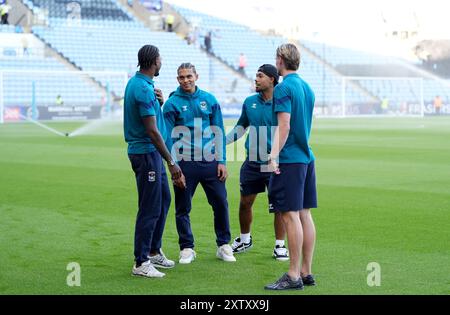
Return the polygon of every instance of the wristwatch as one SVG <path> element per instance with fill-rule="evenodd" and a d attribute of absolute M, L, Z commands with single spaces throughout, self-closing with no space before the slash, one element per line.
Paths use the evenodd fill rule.
<path fill-rule="evenodd" d="M 170 166 L 174 166 L 175 165 L 175 161 L 171 159 L 171 160 L 166 163 Z"/>

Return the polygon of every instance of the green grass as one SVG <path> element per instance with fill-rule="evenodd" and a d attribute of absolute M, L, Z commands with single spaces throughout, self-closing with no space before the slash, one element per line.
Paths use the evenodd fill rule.
<path fill-rule="evenodd" d="M 133 259 L 133 236 L 137 197 L 134 179 L 126 154 L 126 147 L 121 135 L 121 124 L 110 125 L 107 132 L 70 138 L 57 136 L 31 124 L 0 124 L 0 294 L 267 294 L 263 286 L 279 277 L 288 267 L 288 263 L 277 262 L 270 257 L 274 242 L 272 216 L 268 214 L 266 195 L 259 196 L 255 205 L 253 231 L 254 249 L 238 256 L 235 264 L 224 263 L 215 257 L 215 243 L 212 212 L 201 189 L 197 191 L 191 216 L 198 257 L 192 265 L 179 265 L 168 271 L 165 279 L 143 279 L 130 276 Z M 314 120 L 311 145 L 317 157 L 319 209 L 313 211 L 318 233 L 313 272 L 317 275 L 318 286 L 299 292 L 282 292 L 289 294 L 450 294 L 450 118 L 437 117 L 421 119 L 358 119 Z M 227 182 L 232 236 L 238 235 L 239 168 L 242 162 L 229 162 L 230 176 Z M 178 255 L 177 236 L 172 202 L 164 236 L 163 248 L 170 258 L 176 259 Z M 81 264 L 81 287 L 66 286 L 67 264 L 73 261 Z M 365 268 L 371 261 L 381 264 L 381 287 L 368 287 L 366 280 L 368 273 Z M 79 123 L 52 123 L 52 127 L 62 131 L 77 129 Z"/>

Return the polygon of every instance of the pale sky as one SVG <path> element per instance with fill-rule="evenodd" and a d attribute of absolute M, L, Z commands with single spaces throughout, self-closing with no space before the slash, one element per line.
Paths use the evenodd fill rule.
<path fill-rule="evenodd" d="M 303 38 L 310 38 L 314 33 L 318 39 L 338 41 L 344 43 L 351 42 L 357 39 L 370 37 L 374 40 L 378 37 L 382 37 L 385 31 L 386 24 L 382 23 L 382 15 L 392 24 L 397 23 L 401 26 L 415 26 L 419 23 L 421 37 L 428 39 L 450 39 L 450 1 L 442 0 L 312 0 L 305 1 L 289 0 L 165 0 L 168 2 L 241 23 L 257 29 L 284 28 L 299 26 Z M 366 44 L 360 41 L 361 46 Z"/>

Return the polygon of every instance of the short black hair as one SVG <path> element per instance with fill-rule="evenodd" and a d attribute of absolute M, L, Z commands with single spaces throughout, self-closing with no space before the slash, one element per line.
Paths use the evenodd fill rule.
<path fill-rule="evenodd" d="M 148 70 L 152 65 L 156 64 L 156 59 L 160 56 L 159 51 L 159 50 L 156 46 L 150 45 L 143 45 L 145 46 L 141 47 L 138 53 L 138 66 L 143 70 Z"/>
<path fill-rule="evenodd" d="M 279 80 L 279 76 L 278 71 L 276 67 L 270 64 L 264 64 L 258 68 L 258 72 L 261 72 L 270 77 L 274 79 L 274 81 L 273 83 L 275 87 L 278 84 Z"/>
<path fill-rule="evenodd" d="M 185 69 L 189 69 L 193 70 L 194 73 L 197 74 L 195 65 L 192 64 L 188 62 L 187 63 L 183 63 L 178 67 L 177 72 L 178 74 L 180 70 Z"/>

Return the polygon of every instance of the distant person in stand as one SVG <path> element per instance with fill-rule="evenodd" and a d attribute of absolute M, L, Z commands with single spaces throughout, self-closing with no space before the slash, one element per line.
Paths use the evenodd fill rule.
<path fill-rule="evenodd" d="M 0 24 L 8 25 L 9 24 L 8 19 L 9 13 L 12 8 L 8 3 L 6 0 L 4 3 L 0 5 L 0 15 L 1 17 L 0 22 L 1 20 Z"/>
<path fill-rule="evenodd" d="M 205 48 L 208 53 L 212 53 L 212 32 L 210 31 L 205 35 L 204 42 Z"/>
<path fill-rule="evenodd" d="M 61 95 L 58 94 L 56 98 L 55 103 L 57 106 L 63 106 L 64 104 L 64 102 L 61 96 Z"/>
<path fill-rule="evenodd" d="M 437 95 L 434 100 L 433 105 L 434 105 L 435 113 L 436 115 L 440 115 L 441 113 L 442 104 L 442 100 L 440 96 L 438 95 Z"/>
<path fill-rule="evenodd" d="M 169 13 L 166 17 L 166 21 L 167 29 L 168 32 L 173 32 L 173 27 L 175 19 L 174 15 L 170 14 Z"/>
<path fill-rule="evenodd" d="M 24 57 L 26 54 L 27 56 L 29 55 L 28 42 L 27 38 L 24 36 L 22 39 L 23 53 Z"/>
<path fill-rule="evenodd" d="M 388 113 L 389 103 L 389 99 L 386 97 L 385 96 L 382 100 L 381 104 L 381 108 L 382 114 L 386 114 Z"/>
<path fill-rule="evenodd" d="M 244 53 L 241 53 L 239 57 L 238 64 L 238 70 L 241 74 L 245 75 L 245 69 L 247 66 L 247 59 Z"/>

